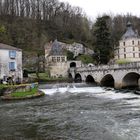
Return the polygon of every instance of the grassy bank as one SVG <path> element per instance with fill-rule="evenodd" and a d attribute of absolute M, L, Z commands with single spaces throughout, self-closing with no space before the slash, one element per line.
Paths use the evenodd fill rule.
<path fill-rule="evenodd" d="M 24 97 L 36 94 L 38 91 L 38 89 L 37 88 L 33 88 L 33 89 L 30 90 L 32 91 L 19 92 L 11 93 L 10 95 L 13 97 Z"/>
<path fill-rule="evenodd" d="M 41 82 L 69 82 L 69 78 L 65 77 L 56 78 L 48 77 L 50 76 L 46 73 L 39 73 L 38 76 L 38 78 L 36 74 L 37 73 L 28 74 L 30 75 L 28 76 L 36 81 Z"/>

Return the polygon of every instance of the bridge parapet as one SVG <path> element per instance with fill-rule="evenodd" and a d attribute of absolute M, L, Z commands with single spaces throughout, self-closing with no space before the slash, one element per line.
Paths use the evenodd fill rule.
<path fill-rule="evenodd" d="M 102 65 L 89 67 L 79 67 L 75 68 L 75 72 L 79 72 L 90 71 L 105 70 L 109 70 L 122 69 L 133 69 L 140 68 L 140 62 L 134 62 L 130 63 L 122 64 L 106 65 Z"/>
<path fill-rule="evenodd" d="M 94 81 L 99 84 L 106 83 L 104 82 L 105 80 L 107 84 L 111 83 L 115 83 L 113 84 L 115 88 L 120 88 L 130 86 L 136 86 L 140 87 L 140 62 L 131 62 L 133 63 L 121 64 L 107 65 L 103 65 L 88 67 L 83 67 L 71 68 L 69 71 L 73 78 L 73 79 L 80 75 L 82 80 L 82 81 L 86 81 L 86 79 L 89 75 L 93 77 Z"/>

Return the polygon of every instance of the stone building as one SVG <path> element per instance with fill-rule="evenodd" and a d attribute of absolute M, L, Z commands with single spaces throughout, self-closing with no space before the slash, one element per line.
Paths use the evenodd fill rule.
<path fill-rule="evenodd" d="M 7 81 L 8 76 L 9 77 L 12 77 L 15 82 L 17 82 L 15 81 L 21 82 L 23 78 L 22 67 L 22 50 L 11 46 L 9 45 L 4 44 L 0 43 L 0 80 Z"/>
<path fill-rule="evenodd" d="M 64 44 L 61 44 L 63 43 L 57 41 L 56 39 L 54 42 L 47 43 L 45 46 L 45 61 L 46 61 L 45 63 L 46 71 L 50 70 L 50 76 L 53 77 L 67 77 L 68 75 L 68 69 L 71 67 L 75 67 L 79 66 L 80 68 L 81 64 L 81 61 L 67 61 L 67 57 L 65 53 L 64 52 Z"/>
<path fill-rule="evenodd" d="M 49 67 L 50 72 L 50 76 L 53 77 L 63 77 L 67 76 L 67 57 L 64 53 L 61 46 L 57 40 L 55 40 L 52 44 L 52 42 L 47 45 L 45 49 L 45 53 L 46 65 L 46 71 Z"/>
<path fill-rule="evenodd" d="M 126 31 L 119 42 L 119 45 L 115 51 L 115 60 L 118 61 L 122 61 L 131 62 L 140 61 L 140 35 L 139 37 L 138 32 L 133 30 L 132 25 L 129 21 L 127 24 L 127 29 Z"/>

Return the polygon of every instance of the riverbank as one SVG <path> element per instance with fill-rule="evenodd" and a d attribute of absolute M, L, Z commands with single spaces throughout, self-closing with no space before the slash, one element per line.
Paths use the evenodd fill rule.
<path fill-rule="evenodd" d="M 16 96 L 18 97 L 10 95 L 2 96 L 1 97 L 2 100 L 20 100 L 31 99 L 39 97 L 46 95 L 45 94 L 41 92 L 38 92 L 31 95 L 29 95 L 27 94 L 26 96 L 24 92 L 24 96 Z"/>
<path fill-rule="evenodd" d="M 58 83 L 69 82 L 67 83 L 72 82 L 72 79 L 70 79 L 67 77 L 58 77 L 60 78 L 53 77 L 53 78 L 49 76 L 47 75 L 49 74 L 43 73 L 39 73 L 38 76 L 38 78 L 36 74 L 37 73 L 33 73 L 29 74 L 29 78 L 28 76 L 29 81 L 36 81 L 42 84 L 43 83 Z"/>
<path fill-rule="evenodd" d="M 3 88 L 1 88 L 1 92 L 3 95 L 1 97 L 2 100 L 19 100 L 28 99 L 40 97 L 44 95 L 45 95 L 45 94 L 39 91 L 38 88 L 38 83 L 33 83 L 31 84 L 25 84 L 8 86 L 7 84 L 7 86 L 3 86 Z"/>

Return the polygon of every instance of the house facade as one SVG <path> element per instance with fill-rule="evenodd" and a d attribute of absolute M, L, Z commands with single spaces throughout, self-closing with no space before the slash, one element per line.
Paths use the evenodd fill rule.
<path fill-rule="evenodd" d="M 127 24 L 127 29 L 126 31 L 119 42 L 119 45 L 115 51 L 115 60 L 118 61 L 124 61 L 131 62 L 140 61 L 140 35 L 139 37 L 138 32 L 133 30 L 132 25 L 129 21 Z"/>
<path fill-rule="evenodd" d="M 9 45 L 4 44 L 0 43 L 0 80 L 7 81 L 8 76 L 9 77 L 12 77 L 14 82 L 21 82 L 23 78 L 22 65 L 22 50 L 11 46 Z"/>

